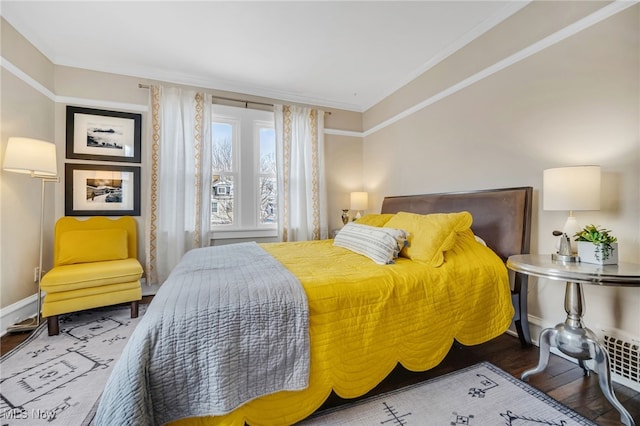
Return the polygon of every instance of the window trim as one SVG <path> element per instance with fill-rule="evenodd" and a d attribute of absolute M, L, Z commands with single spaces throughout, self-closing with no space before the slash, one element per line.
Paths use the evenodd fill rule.
<path fill-rule="evenodd" d="M 210 231 L 209 235 L 211 240 L 232 239 L 255 238 L 268 238 L 277 237 L 277 229 L 249 229 L 223 230 Z"/>

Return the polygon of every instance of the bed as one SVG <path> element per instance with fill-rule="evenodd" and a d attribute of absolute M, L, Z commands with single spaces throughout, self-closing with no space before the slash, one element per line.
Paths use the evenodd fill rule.
<path fill-rule="evenodd" d="M 96 416 L 96 424 L 224 424 L 277 425 L 294 424 L 316 411 L 333 391 L 342 398 L 354 398 L 369 392 L 399 364 L 412 371 L 426 371 L 441 362 L 455 340 L 464 345 L 481 344 L 505 332 L 513 320 L 523 343 L 527 344 L 526 310 L 526 280 L 516 275 L 512 291 L 504 262 L 509 255 L 528 252 L 530 229 L 532 188 L 526 187 L 479 191 L 384 198 L 381 213 L 372 217 L 377 223 L 364 230 L 378 235 L 384 228 L 393 231 L 405 224 L 414 236 L 403 250 L 415 257 L 398 256 L 392 264 L 377 264 L 367 257 L 334 244 L 333 240 L 292 243 L 246 244 L 200 249 L 188 253 L 158 292 L 127 345 L 106 386 Z M 417 237 L 425 220 L 435 221 L 446 245 L 437 244 L 432 256 L 421 260 L 423 249 Z M 428 244 L 441 238 L 429 233 Z M 282 304 L 280 296 L 290 297 Z M 244 343 L 255 345 L 243 349 Z"/>

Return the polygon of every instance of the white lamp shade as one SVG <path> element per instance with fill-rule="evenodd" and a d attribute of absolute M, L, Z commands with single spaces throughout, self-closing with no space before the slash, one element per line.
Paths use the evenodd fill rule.
<path fill-rule="evenodd" d="M 351 192 L 350 197 L 350 204 L 351 210 L 360 211 L 366 210 L 368 206 L 368 192 Z"/>
<path fill-rule="evenodd" d="M 601 175 L 600 166 L 575 166 L 569 167 L 548 169 L 543 171 L 543 210 L 568 211 L 600 210 Z"/>
<path fill-rule="evenodd" d="M 31 174 L 33 176 L 48 176 L 53 177 L 57 176 L 56 150 L 55 144 L 48 142 L 34 139 L 17 137 L 9 138 L 3 161 L 3 170 L 14 172 Z"/>

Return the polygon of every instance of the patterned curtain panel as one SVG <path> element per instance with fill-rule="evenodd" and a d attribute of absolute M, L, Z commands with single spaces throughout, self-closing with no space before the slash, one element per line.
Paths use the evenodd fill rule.
<path fill-rule="evenodd" d="M 299 241 L 325 239 L 328 235 L 328 227 L 324 161 L 324 111 L 298 106 L 274 105 L 275 121 L 276 149 L 278 168 L 278 233 L 281 241 Z"/>
<path fill-rule="evenodd" d="M 186 252 L 190 249 L 209 245 L 210 214 L 211 210 L 211 147 L 210 140 L 212 96 L 194 91 L 171 87 L 151 86 L 150 99 L 152 147 L 147 158 L 146 178 L 148 198 L 146 216 L 147 228 L 145 234 L 147 257 L 146 261 L 147 283 L 159 284 L 165 281 L 170 272 Z"/>

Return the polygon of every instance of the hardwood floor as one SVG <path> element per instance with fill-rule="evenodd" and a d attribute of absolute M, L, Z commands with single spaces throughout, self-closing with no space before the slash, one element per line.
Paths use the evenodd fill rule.
<path fill-rule="evenodd" d="M 432 370 L 420 373 L 410 372 L 401 367 L 397 367 L 388 378 L 365 397 L 395 389 L 432 378 L 484 361 L 490 362 L 516 377 L 520 377 L 522 372 L 536 365 L 538 358 L 538 347 L 522 348 L 516 337 L 505 334 L 487 343 L 471 347 L 455 344 L 443 362 Z M 529 383 L 589 419 L 602 426 L 621 425 L 618 413 L 606 399 L 600 390 L 596 373 L 586 377 L 578 365 L 552 354 L 547 369 L 543 372 L 530 378 Z M 616 395 L 638 424 L 640 423 L 640 393 L 624 386 L 614 383 L 614 390 Z M 0 352 L 4 354 L 26 339 L 28 333 L 4 335 L 0 340 Z M 348 402 L 332 395 L 321 409 L 338 406 Z M 152 297 L 145 297 L 142 303 L 149 303 Z"/>

